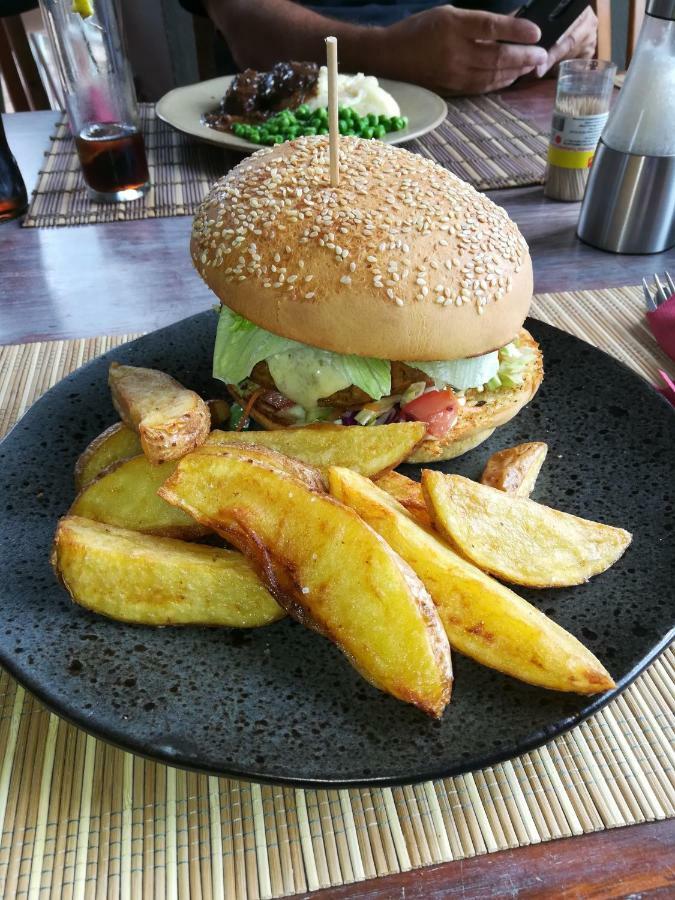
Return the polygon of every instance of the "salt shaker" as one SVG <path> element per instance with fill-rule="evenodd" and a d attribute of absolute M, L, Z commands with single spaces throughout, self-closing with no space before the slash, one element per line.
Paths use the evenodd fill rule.
<path fill-rule="evenodd" d="M 657 253 L 675 245 L 675 0 L 649 0 L 638 43 L 622 89 L 601 137 L 582 205 L 577 233 L 582 240 L 601 249 L 622 253 Z"/>

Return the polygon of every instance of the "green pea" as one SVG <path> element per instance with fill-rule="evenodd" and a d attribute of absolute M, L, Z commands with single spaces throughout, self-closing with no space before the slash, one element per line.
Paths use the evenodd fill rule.
<path fill-rule="evenodd" d="M 294 112 L 294 116 L 298 119 L 308 118 L 311 112 L 309 108 L 306 104 L 300 104 Z"/>
<path fill-rule="evenodd" d="M 375 114 L 371 113 L 366 116 L 369 126 L 377 126 L 378 124 L 378 116 Z"/>
<path fill-rule="evenodd" d="M 373 130 L 375 138 L 381 139 L 385 136 L 386 132 L 385 126 L 379 123 Z"/>
<path fill-rule="evenodd" d="M 372 139 L 374 135 L 374 129 L 369 126 L 362 128 L 361 133 L 361 137 L 365 139 Z"/>

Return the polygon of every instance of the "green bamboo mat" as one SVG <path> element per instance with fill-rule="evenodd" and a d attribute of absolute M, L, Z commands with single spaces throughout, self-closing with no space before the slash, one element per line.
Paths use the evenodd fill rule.
<path fill-rule="evenodd" d="M 141 127 L 145 138 L 151 186 L 144 198 L 125 203 L 111 204 L 94 203 L 89 200 L 81 173 L 73 139 L 64 116 L 57 124 L 23 223 L 24 227 L 48 227 L 129 220 L 165 216 L 192 215 L 211 184 L 241 159 L 241 155 L 199 142 L 177 132 L 155 116 L 153 104 L 140 104 Z M 481 190 L 543 183 L 547 138 L 533 123 L 519 117 L 498 99 L 491 97 L 448 100 L 448 117 L 436 130 L 410 143 L 409 148 L 436 161 Z"/>
<path fill-rule="evenodd" d="M 0 895 L 9 898 L 157 898 L 235 898 L 241 900 L 282 896 L 322 887 L 355 882 L 412 868 L 675 815 L 675 654 L 669 649 L 623 694 L 582 725 L 531 753 L 477 772 L 403 788 L 370 788 L 335 791 L 264 786 L 181 771 L 128 754 L 97 740 L 54 716 L 3 672 L 0 681 Z M 605 349 L 651 380 L 667 362 L 644 325 L 640 288 L 617 289 L 541 295 L 535 298 L 534 314 Z M 134 336 L 130 335 L 0 347 L 0 434 L 4 432 L 42 392 L 80 364 Z"/>

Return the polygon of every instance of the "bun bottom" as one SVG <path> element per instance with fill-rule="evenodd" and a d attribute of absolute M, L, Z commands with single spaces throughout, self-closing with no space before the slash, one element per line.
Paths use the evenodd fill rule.
<path fill-rule="evenodd" d="M 406 463 L 427 463 L 448 460 L 465 454 L 489 438 L 497 428 L 512 419 L 532 398 L 538 389 L 543 378 L 543 358 L 538 344 L 526 329 L 521 329 L 518 339 L 519 344 L 532 352 L 532 358 L 524 372 L 523 383 L 517 387 L 479 391 L 472 389 L 465 392 L 465 404 L 461 409 L 458 419 L 445 438 L 423 441 L 407 459 Z M 250 416 L 266 430 L 278 430 L 287 426 L 254 408 Z M 237 402 L 243 402 L 234 386 L 228 385 L 228 389 Z"/>

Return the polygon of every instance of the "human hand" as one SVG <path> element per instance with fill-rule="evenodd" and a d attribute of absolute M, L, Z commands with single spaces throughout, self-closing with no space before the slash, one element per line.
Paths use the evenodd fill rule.
<path fill-rule="evenodd" d="M 597 17 L 589 5 L 549 50 L 546 63 L 537 66 L 535 72 L 538 77 L 542 77 L 562 60 L 580 58 L 592 58 L 595 52 L 597 41 Z"/>
<path fill-rule="evenodd" d="M 408 17 L 382 30 L 381 54 L 378 68 L 417 83 L 426 85 L 447 94 L 479 94 L 504 88 L 520 77 L 548 64 L 548 55 L 544 49 L 533 45 L 540 39 L 539 27 L 526 19 L 446 6 L 440 6 Z"/>

